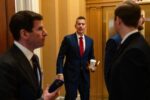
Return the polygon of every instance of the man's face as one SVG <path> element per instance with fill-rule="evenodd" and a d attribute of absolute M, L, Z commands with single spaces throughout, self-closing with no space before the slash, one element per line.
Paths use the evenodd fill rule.
<path fill-rule="evenodd" d="M 86 26 L 85 20 L 83 19 L 78 19 L 76 22 L 75 26 L 77 33 L 82 35 L 84 33 Z"/>
<path fill-rule="evenodd" d="M 119 22 L 117 21 L 119 21 L 117 16 L 115 16 L 114 23 L 114 27 L 116 32 L 118 32 L 119 28 L 118 30 L 119 26 Z"/>
<path fill-rule="evenodd" d="M 33 50 L 34 49 L 44 46 L 45 36 L 47 36 L 47 33 L 43 26 L 42 21 L 38 20 L 35 20 L 33 24 L 32 32 L 30 32 L 30 35 L 27 42 L 28 42 L 29 45 L 32 46 Z"/>
<path fill-rule="evenodd" d="M 142 14 L 140 20 L 139 18 L 138 29 L 139 31 L 143 29 L 144 28 L 143 25 L 145 21 L 145 19 Z"/>

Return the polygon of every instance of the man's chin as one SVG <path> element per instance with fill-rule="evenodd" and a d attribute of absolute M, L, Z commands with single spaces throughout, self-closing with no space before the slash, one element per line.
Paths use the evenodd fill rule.
<path fill-rule="evenodd" d="M 78 34 L 83 34 L 85 32 L 82 31 L 78 31 Z"/>
<path fill-rule="evenodd" d="M 44 43 L 36 47 L 36 49 L 40 48 L 44 46 Z"/>

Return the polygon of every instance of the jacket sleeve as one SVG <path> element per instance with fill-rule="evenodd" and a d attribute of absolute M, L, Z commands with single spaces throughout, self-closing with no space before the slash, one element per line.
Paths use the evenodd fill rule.
<path fill-rule="evenodd" d="M 91 41 L 91 47 L 90 54 L 88 55 L 90 55 L 88 60 L 90 61 L 90 59 L 95 59 L 94 52 L 94 43 L 92 39 Z"/>
<path fill-rule="evenodd" d="M 132 99 L 139 100 L 145 100 L 147 99 L 143 99 L 147 97 L 149 92 L 147 91 L 148 89 L 146 88 L 150 85 L 147 84 L 150 82 L 148 75 L 149 77 L 148 63 L 145 61 L 148 61 L 148 59 L 146 59 L 146 55 L 141 51 L 137 49 L 131 49 L 133 50 L 128 50 L 121 61 L 120 62 L 120 66 L 121 66 L 119 71 L 120 73 L 120 80 L 119 78 L 121 85 L 121 91 L 123 91 L 122 94 L 122 98 L 124 98 L 124 100 L 126 100 L 130 98 L 130 100 Z M 145 91 L 147 92 L 142 92 Z"/>
<path fill-rule="evenodd" d="M 116 40 L 110 39 L 109 39 L 106 44 L 105 51 L 105 55 L 104 68 L 104 74 L 106 86 L 109 92 L 109 90 L 110 86 L 109 88 L 110 79 L 110 75 L 111 63 L 115 53 L 117 49 L 117 45 L 115 41 Z"/>
<path fill-rule="evenodd" d="M 63 71 L 64 60 L 67 50 L 68 46 L 67 48 L 67 39 L 65 36 L 64 38 L 60 47 L 60 48 L 57 59 L 57 63 L 56 67 L 57 65 L 57 69 L 56 72 L 57 70 L 56 74 L 60 74 L 64 72 Z"/>
<path fill-rule="evenodd" d="M 6 63 L 0 61 L 0 80 L 1 78 L 0 85 L 0 95 L 1 99 L 6 100 L 16 100 L 17 98 L 15 97 L 17 90 L 16 85 L 17 87 L 17 81 L 16 77 L 17 77 L 15 73 L 16 73 L 14 68 L 10 65 Z"/>

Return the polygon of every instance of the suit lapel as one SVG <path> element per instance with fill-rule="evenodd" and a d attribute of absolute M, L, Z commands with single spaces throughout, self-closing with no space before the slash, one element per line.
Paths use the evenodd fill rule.
<path fill-rule="evenodd" d="M 115 59 L 125 51 L 130 44 L 134 42 L 134 40 L 136 40 L 140 35 L 140 33 L 138 32 L 136 33 L 135 33 L 131 35 L 125 40 L 123 44 L 121 44 L 117 51 L 115 58 Z"/>
<path fill-rule="evenodd" d="M 80 57 L 80 50 L 78 42 L 78 39 L 76 33 L 74 33 L 73 36 L 73 40 L 71 40 L 73 44 L 73 46 L 74 46 L 76 51 L 76 55 Z"/>
<path fill-rule="evenodd" d="M 128 46 L 133 43 L 134 43 L 134 41 L 141 35 L 139 34 L 141 33 L 137 32 L 131 35 L 125 40 L 123 44 L 122 43 L 120 48 L 122 53 L 127 47 Z"/>
<path fill-rule="evenodd" d="M 30 83 L 32 84 L 32 87 L 33 85 L 36 90 L 35 81 L 35 76 L 34 76 L 32 67 L 28 60 L 25 56 L 20 50 L 19 48 L 14 45 L 12 49 L 13 54 L 17 60 L 18 61 L 20 61 L 18 63 L 20 64 L 19 69 L 20 67 L 20 71 L 22 71 L 22 75 L 23 73 L 25 78 L 26 76 L 26 78 L 29 82 Z"/>
<path fill-rule="evenodd" d="M 76 33 L 73 34 L 73 39 L 71 40 L 76 50 L 76 52 L 77 56 L 81 57 L 80 54 L 80 50 L 78 42 L 78 39 Z M 83 56 L 87 54 L 86 53 L 89 47 L 89 42 L 90 44 L 89 40 L 86 35 L 84 35 L 85 39 L 85 48 Z"/>

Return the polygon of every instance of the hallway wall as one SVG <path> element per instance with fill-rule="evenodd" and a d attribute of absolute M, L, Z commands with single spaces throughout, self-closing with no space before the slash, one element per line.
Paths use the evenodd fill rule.
<path fill-rule="evenodd" d="M 108 95 L 105 85 L 103 73 L 104 63 L 104 55 L 105 45 L 106 41 L 111 35 L 112 30 L 110 29 L 109 24 L 113 19 L 113 14 L 115 6 L 123 0 L 70 0 L 45 0 L 40 3 L 41 5 L 41 12 L 44 17 L 44 25 L 48 32 L 48 35 L 46 39 L 45 45 L 43 49 L 43 68 L 44 74 L 43 72 L 44 78 L 44 88 L 53 81 L 56 76 L 56 65 L 57 55 L 59 50 L 60 44 L 64 36 L 71 33 L 75 31 L 75 30 L 74 26 L 76 17 L 80 16 L 81 15 L 86 16 L 87 20 L 87 32 L 86 34 L 94 39 L 94 46 L 96 59 L 101 61 L 100 65 L 98 67 L 96 72 L 95 73 L 91 73 L 91 82 L 90 99 L 93 100 L 103 100 L 107 99 Z M 61 90 L 61 95 L 64 95 L 65 92 L 63 87 Z M 147 36 L 147 40 L 150 41 L 149 36 L 150 38 L 150 34 L 146 34 Z M 142 0 L 146 3 L 150 1 L 146 0 Z M 148 22 L 145 24 L 147 28 L 149 24 Z M 144 30 L 148 32 L 150 31 L 148 30 Z M 148 14 L 145 16 L 149 16 Z"/>
<path fill-rule="evenodd" d="M 44 87 L 46 87 L 46 85 L 51 83 L 54 79 L 56 76 L 56 63 L 58 51 L 62 40 L 65 35 L 75 32 L 75 30 L 74 26 L 76 18 L 81 15 L 83 16 L 87 16 L 84 14 L 86 13 L 85 8 L 85 0 L 43 0 L 41 3 L 41 12 L 44 17 L 44 24 L 46 29 L 48 33 L 48 35 L 46 38 L 45 45 L 43 49 L 43 68 L 44 74 L 43 72 L 44 78 Z M 61 93 L 64 94 L 64 90 L 62 89 Z"/>

